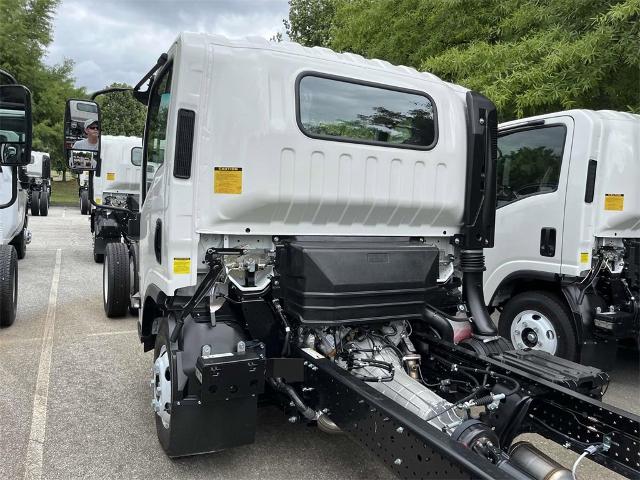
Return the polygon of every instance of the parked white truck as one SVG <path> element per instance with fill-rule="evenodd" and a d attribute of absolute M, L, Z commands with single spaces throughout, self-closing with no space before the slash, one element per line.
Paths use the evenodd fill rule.
<path fill-rule="evenodd" d="M 609 111 L 571 110 L 503 123 L 499 128 L 497 172 L 497 200 L 495 248 L 486 252 L 485 297 L 488 305 L 500 310 L 499 331 L 518 348 L 538 349 L 586 364 L 609 368 L 614 359 L 617 340 L 627 338 L 639 341 L 640 324 L 640 115 Z"/>
<path fill-rule="evenodd" d="M 360 441 L 402 478 L 571 479 L 571 472 L 526 442 L 512 443 L 521 432 L 537 432 L 584 455 L 630 477 L 640 474 L 636 456 L 624 453 L 639 443 L 640 418 L 599 402 L 608 379 L 605 373 L 536 351 L 519 352 L 498 335 L 482 297 L 483 249 L 493 245 L 497 111 L 487 98 L 424 72 L 358 56 L 292 44 L 184 33 L 133 90 L 134 97 L 148 105 L 144 139 L 140 211 L 130 212 L 128 243 L 109 243 L 105 260 L 103 286 L 105 304 L 139 307 L 138 332 L 145 351 L 153 351 L 150 391 L 158 438 L 169 457 L 220 451 L 254 442 L 259 397 L 279 404 L 291 422 L 315 424 L 326 432 L 344 431 Z M 84 166 L 86 161 L 69 151 L 70 164 Z"/>
<path fill-rule="evenodd" d="M 113 242 L 120 242 L 123 232 L 126 228 L 126 215 L 122 212 L 101 208 L 103 206 L 113 206 L 137 211 L 139 202 L 141 174 L 142 150 L 142 139 L 137 137 L 102 135 L 101 140 L 101 167 L 99 172 L 95 172 L 93 184 L 93 202 L 97 207 L 90 210 L 91 220 L 91 230 L 93 234 L 94 244 L 93 250 L 94 260 L 98 263 L 103 262 L 107 244 Z"/>
<path fill-rule="evenodd" d="M 29 204 L 32 216 L 47 216 L 48 212 L 51 194 L 51 160 L 49 154 L 45 152 L 32 151 L 32 161 L 26 167 L 26 176 L 24 180 L 23 185 L 28 192 L 29 198 Z"/>
<path fill-rule="evenodd" d="M 27 88 L 18 84 L 10 74 L 0 69 L 0 327 L 7 327 L 14 323 L 17 311 L 18 291 L 18 258 L 24 258 L 26 251 L 26 245 L 30 240 L 30 234 L 27 228 L 27 193 L 22 189 L 18 176 L 25 172 L 21 171 L 31 160 L 32 123 L 31 104 L 31 95 Z"/>

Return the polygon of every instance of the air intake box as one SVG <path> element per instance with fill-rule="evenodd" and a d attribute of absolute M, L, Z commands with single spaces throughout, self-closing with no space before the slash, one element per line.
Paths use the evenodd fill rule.
<path fill-rule="evenodd" d="M 425 294 L 429 287 L 436 287 L 439 269 L 439 251 L 437 247 L 406 239 L 302 239 L 298 238 L 283 243 L 277 250 L 277 271 L 280 276 L 281 294 L 285 310 L 305 324 L 312 325 L 351 324 L 389 321 L 420 318 L 420 311 L 425 301 Z"/>

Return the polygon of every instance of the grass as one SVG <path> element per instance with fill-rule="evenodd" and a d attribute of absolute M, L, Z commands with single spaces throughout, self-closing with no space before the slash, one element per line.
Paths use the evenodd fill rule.
<path fill-rule="evenodd" d="M 52 186 L 51 205 L 77 206 L 78 202 L 78 186 L 76 178 L 72 178 L 65 182 L 61 181 L 53 181 Z"/>

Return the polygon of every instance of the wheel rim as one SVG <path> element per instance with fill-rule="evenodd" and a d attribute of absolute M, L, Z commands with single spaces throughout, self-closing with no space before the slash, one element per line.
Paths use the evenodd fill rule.
<path fill-rule="evenodd" d="M 153 370 L 154 376 L 151 385 L 153 389 L 153 397 L 152 404 L 154 411 L 160 418 L 165 429 L 170 428 L 171 413 L 170 415 L 171 397 L 171 374 L 168 353 L 164 345 L 160 349 L 160 354 L 155 361 Z"/>
<path fill-rule="evenodd" d="M 557 353 L 558 344 L 557 333 L 549 318 L 538 311 L 532 310 L 527 310 L 517 314 L 511 325 L 510 332 L 511 340 L 514 346 L 519 349 L 527 348 L 544 351 L 554 355 Z"/>
<path fill-rule="evenodd" d="M 105 304 L 109 303 L 108 302 L 109 289 L 108 274 L 108 256 L 106 255 L 104 256 L 103 271 L 103 295 Z"/>

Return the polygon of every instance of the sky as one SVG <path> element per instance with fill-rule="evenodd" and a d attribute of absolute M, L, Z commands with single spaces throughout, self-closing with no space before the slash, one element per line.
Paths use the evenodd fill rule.
<path fill-rule="evenodd" d="M 159 55 L 167 50 L 181 31 L 190 31 L 222 34 L 229 37 L 254 36 L 271 37 L 277 32 L 284 30 L 282 19 L 288 16 L 288 0 L 63 0 L 54 15 L 54 38 L 44 62 L 50 65 L 62 63 L 66 57 L 75 61 L 74 74 L 77 86 L 86 87 L 88 91 L 98 90 L 114 82 L 123 82 L 133 85 L 154 65 Z"/>

